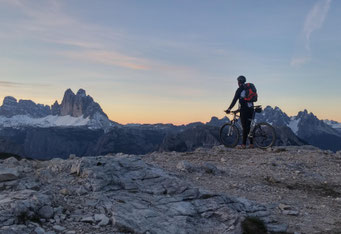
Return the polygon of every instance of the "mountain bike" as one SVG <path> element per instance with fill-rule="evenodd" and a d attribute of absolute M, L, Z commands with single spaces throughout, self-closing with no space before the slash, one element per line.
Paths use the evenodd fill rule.
<path fill-rule="evenodd" d="M 264 149 L 271 147 L 275 142 L 276 136 L 275 129 L 268 123 L 264 122 L 256 123 L 255 118 L 255 114 L 261 112 L 262 110 L 261 106 L 254 106 L 254 112 L 251 121 L 250 134 L 249 132 L 248 138 L 253 138 L 254 143 L 256 147 Z M 236 114 L 241 110 L 237 110 L 235 111 L 231 111 L 231 114 L 233 114 L 233 118 L 230 122 L 223 125 L 220 129 L 220 137 L 221 143 L 228 147 L 232 148 L 236 146 L 241 138 L 240 131 L 241 127 L 238 121 L 240 116 Z"/>

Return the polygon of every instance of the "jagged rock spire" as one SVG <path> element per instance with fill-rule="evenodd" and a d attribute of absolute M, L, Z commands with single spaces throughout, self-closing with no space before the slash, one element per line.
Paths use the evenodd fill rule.
<path fill-rule="evenodd" d="M 86 91 L 83 89 L 79 89 L 76 95 L 71 89 L 67 89 L 65 92 L 62 102 L 60 106 L 60 115 L 65 116 L 65 115 L 69 115 L 74 117 L 78 117 L 82 116 L 87 117 L 92 117 L 97 113 L 99 113 L 107 118 L 107 116 L 103 111 L 98 103 L 95 102 L 91 96 L 87 95 L 86 96 Z"/>

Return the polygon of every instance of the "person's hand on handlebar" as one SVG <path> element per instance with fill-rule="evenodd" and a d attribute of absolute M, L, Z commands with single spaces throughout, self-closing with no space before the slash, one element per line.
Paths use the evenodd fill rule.
<path fill-rule="evenodd" d="M 232 110 L 228 109 L 224 111 L 226 114 L 230 114 L 232 112 L 230 111 Z"/>

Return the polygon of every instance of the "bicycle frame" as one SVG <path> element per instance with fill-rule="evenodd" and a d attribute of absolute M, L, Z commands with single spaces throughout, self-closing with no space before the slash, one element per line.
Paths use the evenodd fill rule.
<path fill-rule="evenodd" d="M 234 125 L 238 127 L 236 128 L 242 129 L 242 127 L 238 122 L 239 118 L 236 118 L 241 116 L 237 115 L 237 113 L 241 111 L 239 110 L 235 111 L 230 112 L 233 114 L 233 119 L 229 122 L 231 122 L 231 125 Z M 253 138 L 253 131 L 256 125 L 255 116 L 255 112 L 254 110 L 253 115 L 251 120 L 250 131 L 248 137 L 249 138 Z M 230 127 L 228 134 L 229 135 L 231 135 L 231 129 Z"/>

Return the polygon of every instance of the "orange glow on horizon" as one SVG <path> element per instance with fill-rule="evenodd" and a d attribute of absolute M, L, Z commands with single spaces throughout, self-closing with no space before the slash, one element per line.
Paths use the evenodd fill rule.
<path fill-rule="evenodd" d="M 119 100 L 115 103 L 108 102 L 107 97 L 102 97 L 104 100 L 99 101 L 94 98 L 101 106 L 104 112 L 108 115 L 109 119 L 121 124 L 135 123 L 142 124 L 157 124 L 157 123 L 178 125 L 187 124 L 195 122 L 201 122 L 206 123 L 214 116 L 222 119 L 225 115 L 223 110 L 226 109 L 229 103 L 225 101 L 219 102 L 212 102 L 192 103 L 179 100 L 165 104 L 159 103 L 154 104 L 151 100 L 144 100 L 142 101 L 149 104 L 142 105 L 134 102 L 136 100 L 129 100 L 125 103 L 118 104 Z M 309 113 L 311 112 L 321 120 L 327 119 L 341 122 L 341 113 L 339 110 L 335 110 L 335 106 L 333 104 L 327 106 L 322 103 L 316 102 L 316 105 L 311 106 L 307 104 L 305 105 L 288 105 L 289 101 L 274 101 L 274 103 L 278 104 L 278 107 L 289 116 L 296 116 L 298 112 L 307 109 Z M 61 98 L 47 98 L 45 92 L 33 98 L 27 98 L 31 93 L 18 92 L 22 96 L 14 95 L 5 95 L 13 92 L 3 90 L 2 95 L 0 98 L 0 105 L 2 105 L 2 101 L 5 96 L 14 96 L 17 100 L 24 99 L 29 99 L 37 103 L 51 106 L 57 99 L 59 104 L 61 103 L 62 96 L 58 90 L 55 91 L 47 96 L 56 96 Z M 263 103 L 256 103 L 259 104 L 263 104 L 263 107 L 268 106 Z M 270 106 L 275 107 L 272 103 L 268 103 Z M 290 100 L 291 103 L 296 100 Z"/>

